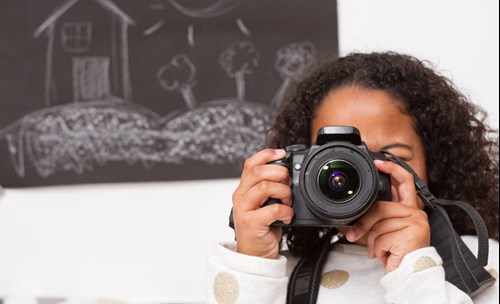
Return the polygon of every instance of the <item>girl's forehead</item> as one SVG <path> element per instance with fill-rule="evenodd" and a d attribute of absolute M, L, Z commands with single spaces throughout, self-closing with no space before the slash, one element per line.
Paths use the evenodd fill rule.
<path fill-rule="evenodd" d="M 347 87 L 331 92 L 322 102 L 316 110 L 311 126 L 311 135 L 312 141 L 314 141 L 318 130 L 322 127 L 332 125 L 347 125 L 354 126 L 359 129 L 363 140 L 373 149 L 378 146 L 384 146 L 393 142 L 391 141 L 409 140 L 408 137 L 416 136 L 412 118 L 409 114 L 404 113 L 402 103 L 384 91 L 378 90 L 370 90 L 351 87 Z"/>

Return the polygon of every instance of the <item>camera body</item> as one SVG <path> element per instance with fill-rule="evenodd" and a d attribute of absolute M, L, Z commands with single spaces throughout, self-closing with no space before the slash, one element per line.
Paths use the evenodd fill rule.
<path fill-rule="evenodd" d="M 287 225 L 279 221 L 272 224 L 274 226 L 305 226 L 328 227 L 348 226 L 367 212 L 376 200 L 391 200 L 391 185 L 390 176 L 378 171 L 373 161 L 377 159 L 386 160 L 385 154 L 370 152 L 365 144 L 361 139 L 359 132 L 355 127 L 347 126 L 328 126 L 319 130 L 316 142 L 308 148 L 306 145 L 293 145 L 286 147 L 287 154 L 285 158 L 271 163 L 286 167 L 289 171 L 292 182 L 292 207 L 294 211 L 294 217 L 291 223 Z M 282 202 L 276 199 L 270 198 L 263 206 Z"/>

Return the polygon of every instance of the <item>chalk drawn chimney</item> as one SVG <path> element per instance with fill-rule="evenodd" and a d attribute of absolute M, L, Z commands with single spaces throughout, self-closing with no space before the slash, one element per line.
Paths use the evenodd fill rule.
<path fill-rule="evenodd" d="M 128 42 L 128 27 L 134 24 L 133 20 L 114 3 L 110 0 L 66 0 L 34 31 L 34 38 L 38 38 L 44 34 L 47 38 L 45 80 L 45 100 L 46 106 L 50 106 L 72 102 L 117 100 L 132 101 L 129 65 Z"/>

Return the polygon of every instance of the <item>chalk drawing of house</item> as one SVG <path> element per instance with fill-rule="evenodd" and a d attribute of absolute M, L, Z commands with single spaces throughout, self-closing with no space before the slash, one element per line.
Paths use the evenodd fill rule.
<path fill-rule="evenodd" d="M 34 32 L 35 39 L 43 35 L 47 37 L 45 80 L 45 100 L 46 106 L 75 102 L 103 100 L 132 100 L 129 65 L 128 42 L 128 28 L 135 22 L 111 0 L 65 0 Z"/>

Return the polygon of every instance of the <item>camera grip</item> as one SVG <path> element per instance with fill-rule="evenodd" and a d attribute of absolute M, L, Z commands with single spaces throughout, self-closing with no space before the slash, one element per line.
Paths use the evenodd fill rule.
<path fill-rule="evenodd" d="M 278 199 L 270 198 L 261 206 L 263 207 L 275 204 L 281 204 L 281 201 Z"/>
<path fill-rule="evenodd" d="M 282 202 L 278 199 L 273 198 L 269 198 L 262 206 L 261 208 L 272 205 L 277 204 L 282 204 Z M 285 224 L 281 221 L 275 221 L 269 226 L 284 226 Z"/>

